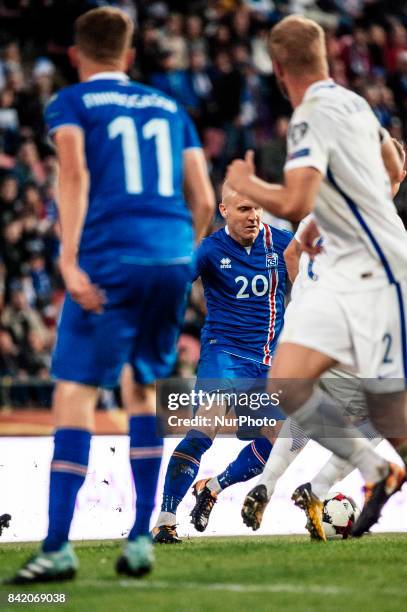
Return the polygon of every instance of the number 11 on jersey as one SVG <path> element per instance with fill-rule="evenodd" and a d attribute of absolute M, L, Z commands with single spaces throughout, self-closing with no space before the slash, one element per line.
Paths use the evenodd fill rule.
<path fill-rule="evenodd" d="M 143 190 L 143 183 L 141 165 L 139 140 L 136 126 L 134 120 L 127 116 L 118 116 L 108 126 L 108 132 L 109 138 L 114 139 L 119 136 L 121 137 L 122 150 L 124 162 L 124 170 L 126 186 L 126 191 L 130 194 L 141 194 Z M 155 139 L 158 174 L 158 192 L 160 196 L 169 197 L 174 195 L 172 154 L 170 132 L 168 120 L 155 117 L 143 125 L 141 132 L 144 140 Z"/>

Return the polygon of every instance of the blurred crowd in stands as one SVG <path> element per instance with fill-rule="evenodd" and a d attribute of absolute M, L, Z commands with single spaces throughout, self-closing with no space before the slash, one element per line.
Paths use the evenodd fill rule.
<path fill-rule="evenodd" d="M 278 91 L 267 46 L 269 28 L 287 13 L 302 13 L 318 21 L 325 29 L 332 76 L 337 82 L 358 92 L 368 100 L 380 122 L 399 141 L 407 137 L 407 2 L 403 0 L 193 0 L 186 1 L 124 0 L 108 2 L 93 0 L 0 0 L 0 379 L 47 380 L 57 318 L 63 296 L 63 289 L 58 270 L 58 229 L 55 196 L 56 159 L 46 134 L 42 111 L 53 93 L 63 86 L 76 81 L 76 75 L 67 58 L 67 48 L 72 42 L 73 22 L 84 10 L 105 5 L 118 6 L 130 14 L 137 27 L 136 61 L 131 71 L 132 77 L 167 93 L 183 104 L 194 120 L 201 136 L 212 179 L 218 195 L 225 170 L 231 158 L 243 155 L 247 148 L 255 148 L 258 173 L 269 181 L 281 181 L 286 151 L 285 143 L 291 107 Z M 198 287 L 193 293 L 180 340 L 177 372 L 184 376 L 193 375 L 199 355 L 199 333 L 205 314 L 202 293 Z M 41 385 L 36 384 L 30 391 L 14 396 L 13 403 L 48 402 L 41 394 Z M 404 185 L 396 201 L 401 215 L 407 225 L 407 190 Z M 214 222 L 214 229 L 222 222 L 218 217 Z"/>

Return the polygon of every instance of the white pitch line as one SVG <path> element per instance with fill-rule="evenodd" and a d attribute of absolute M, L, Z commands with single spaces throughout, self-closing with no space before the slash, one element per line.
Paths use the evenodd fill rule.
<path fill-rule="evenodd" d="M 297 585 L 286 583 L 269 584 L 265 585 L 251 584 L 215 583 L 177 582 L 176 586 L 177 590 L 190 589 L 188 590 L 220 591 L 244 593 L 287 593 L 304 594 L 311 593 L 321 595 L 331 595 L 335 596 L 352 592 L 348 589 L 333 586 L 313 585 Z M 124 588 L 147 589 L 167 589 L 174 590 L 174 582 L 164 581 L 122 580 L 120 580 L 114 583 Z M 101 582 L 97 581 L 82 580 L 75 586 L 98 587 L 106 585 L 106 581 Z"/>

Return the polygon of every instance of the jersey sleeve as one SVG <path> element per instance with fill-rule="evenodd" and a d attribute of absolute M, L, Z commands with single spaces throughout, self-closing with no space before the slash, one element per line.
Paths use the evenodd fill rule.
<path fill-rule="evenodd" d="M 378 126 L 379 132 L 379 137 L 381 146 L 391 138 L 390 133 L 387 131 L 388 130 L 380 125 Z"/>
<path fill-rule="evenodd" d="M 294 236 L 295 240 L 300 243 L 301 241 L 302 235 L 308 225 L 314 217 L 312 213 L 310 213 L 310 214 L 303 218 L 299 224 Z"/>
<path fill-rule="evenodd" d="M 76 101 L 70 94 L 68 89 L 59 91 L 54 97 L 52 97 L 45 110 L 45 119 L 48 129 L 49 135 L 53 135 L 57 129 L 63 126 L 75 126 L 83 128 L 83 121 L 80 115 L 79 108 L 79 101 Z"/>
<path fill-rule="evenodd" d="M 331 138 L 327 119 L 322 113 L 318 113 L 317 117 L 315 113 L 306 113 L 294 114 L 290 124 L 287 142 L 287 157 L 285 166 L 285 170 L 289 170 L 297 168 L 310 167 L 317 169 L 324 177 L 327 170 L 329 159 L 330 144 Z"/>
<path fill-rule="evenodd" d="M 207 263 L 207 255 L 205 241 L 202 241 L 198 247 L 195 253 L 195 257 L 193 275 L 193 281 L 200 277 L 204 271 Z"/>
<path fill-rule="evenodd" d="M 192 120 L 186 112 L 182 110 L 183 121 L 184 127 L 184 150 L 192 148 L 201 148 L 202 146 L 201 142 L 194 124 Z"/>

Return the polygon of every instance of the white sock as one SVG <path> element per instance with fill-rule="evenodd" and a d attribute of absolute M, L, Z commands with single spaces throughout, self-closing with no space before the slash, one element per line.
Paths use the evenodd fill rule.
<path fill-rule="evenodd" d="M 206 486 L 209 490 L 218 494 L 222 491 L 222 487 L 220 485 L 217 477 L 213 477 L 207 482 Z"/>
<path fill-rule="evenodd" d="M 347 460 L 354 467 L 359 469 L 364 479 L 369 482 L 376 482 L 382 478 L 388 464 L 374 449 L 366 438 L 360 438 L 360 430 L 349 424 L 339 408 L 329 396 L 320 389 L 316 388 L 311 396 L 292 416 L 310 437 L 341 458 Z"/>
<path fill-rule="evenodd" d="M 327 462 L 314 478 L 311 481 L 312 490 L 321 500 L 325 499 L 329 491 L 335 483 L 345 477 L 344 471 L 348 468 L 348 473 L 354 470 L 354 467 L 350 465 L 347 461 L 332 454 L 330 458 Z"/>
<path fill-rule="evenodd" d="M 322 500 L 326 498 L 330 490 L 336 483 L 345 478 L 356 469 L 348 462 L 334 455 L 332 455 L 325 465 L 311 481 L 312 491 Z M 374 449 L 382 440 L 382 438 L 375 438 L 370 440 L 370 443 Z"/>
<path fill-rule="evenodd" d="M 308 441 L 300 428 L 289 419 L 286 419 L 277 439 L 274 444 L 267 462 L 258 483 L 266 486 L 269 499 L 275 490 L 276 483 Z M 294 432 L 295 437 L 291 437 Z"/>
<path fill-rule="evenodd" d="M 156 527 L 161 527 L 159 526 L 167 525 L 171 526 L 176 524 L 176 514 L 169 512 L 163 512 L 161 511 L 159 515 L 156 523 Z"/>

